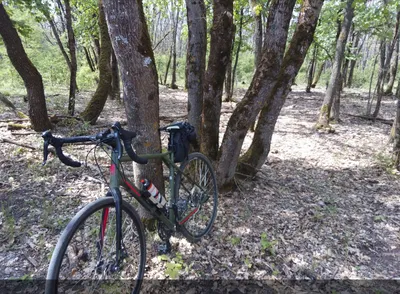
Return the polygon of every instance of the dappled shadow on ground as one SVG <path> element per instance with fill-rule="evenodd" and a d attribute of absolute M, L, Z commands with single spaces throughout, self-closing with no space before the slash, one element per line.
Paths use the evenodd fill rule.
<path fill-rule="evenodd" d="M 168 263 L 179 263 L 183 267 L 177 272 L 180 279 L 281 279 L 384 279 L 400 277 L 399 219 L 400 187 L 398 176 L 392 175 L 387 165 L 390 147 L 386 144 L 390 126 L 344 115 L 342 123 L 335 125 L 335 134 L 320 134 L 313 129 L 323 97 L 323 91 L 316 89 L 309 95 L 294 87 L 284 107 L 276 127 L 268 160 L 254 180 L 237 179 L 240 189 L 220 197 L 218 217 L 213 232 L 197 244 L 190 244 L 179 235 L 172 240 L 173 253 L 165 259 L 157 258 L 153 237 L 149 233 L 146 279 L 162 279 L 169 275 L 166 270 Z M 0 278 L 21 277 L 25 275 L 44 277 L 52 250 L 62 229 L 81 207 L 107 191 L 107 186 L 103 183 L 90 154 L 88 168 L 73 169 L 63 166 L 58 159 L 50 159 L 48 165 L 41 167 L 41 138 L 38 134 L 22 135 L 11 134 L 3 125 L 3 136 L 30 144 L 38 149 L 33 152 L 16 146 L 6 145 L 0 151 L 0 200 L 1 204 L 0 261 L 4 266 L 0 270 Z M 161 115 L 175 117 L 186 115 L 186 93 L 162 89 Z M 122 106 L 108 100 L 106 110 L 99 119 L 99 125 L 105 125 L 117 120 L 124 120 Z M 358 111 L 365 106 L 365 100 L 350 92 L 345 94 L 342 105 L 343 113 L 362 114 Z M 98 128 L 77 124 L 57 127 L 57 134 L 94 133 Z M 83 161 L 91 147 L 80 145 L 65 150 Z M 224 103 L 221 125 L 223 129 L 236 103 Z M 385 99 L 382 108 L 383 117 L 391 118 L 394 112 L 391 99 Z M 99 154 L 99 163 L 104 169 L 107 164 L 107 156 Z M 245 149 L 251 143 L 252 133 L 248 133 L 244 145 Z M 78 101 L 78 110 L 82 110 L 87 95 Z M 49 108 L 54 113 L 60 108 L 51 102 Z"/>

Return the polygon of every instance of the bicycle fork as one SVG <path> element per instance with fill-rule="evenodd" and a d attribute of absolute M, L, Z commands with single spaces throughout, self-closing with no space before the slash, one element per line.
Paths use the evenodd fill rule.
<path fill-rule="evenodd" d="M 116 215 L 116 245 L 115 243 L 116 253 L 115 262 L 113 263 L 111 268 L 111 272 L 118 271 L 120 266 L 122 253 L 122 196 L 120 190 L 117 188 L 113 188 L 105 196 L 114 198 Z M 104 263 L 102 253 L 104 242 L 105 232 L 106 232 L 109 213 L 109 208 L 104 208 L 102 214 L 100 226 L 98 246 L 98 261 L 97 268 L 101 268 Z"/>

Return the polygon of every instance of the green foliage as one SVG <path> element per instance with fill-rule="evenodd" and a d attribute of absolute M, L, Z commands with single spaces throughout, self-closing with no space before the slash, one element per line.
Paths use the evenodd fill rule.
<path fill-rule="evenodd" d="M 264 231 L 261 235 L 261 250 L 263 253 L 267 251 L 272 255 L 275 255 L 275 246 L 278 242 L 276 240 L 272 241 L 269 241 L 266 233 Z"/>
<path fill-rule="evenodd" d="M 230 241 L 233 246 L 239 245 L 241 241 L 241 238 L 240 237 L 236 237 L 234 236 L 230 238 Z"/>

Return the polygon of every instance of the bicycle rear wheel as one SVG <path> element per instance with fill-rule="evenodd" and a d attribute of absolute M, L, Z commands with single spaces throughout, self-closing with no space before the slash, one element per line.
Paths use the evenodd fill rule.
<path fill-rule="evenodd" d="M 116 217 L 114 199 L 110 197 L 104 197 L 93 202 L 84 207 L 69 223 L 57 243 L 48 269 L 45 293 L 111 293 L 138 293 L 143 279 L 146 255 L 145 237 L 142 223 L 137 213 L 131 205 L 124 201 L 122 203 L 122 249 L 120 266 L 116 269 Z"/>
<path fill-rule="evenodd" d="M 175 194 L 177 198 L 178 222 L 177 220 L 178 227 L 184 236 L 191 242 L 197 242 L 210 231 L 217 215 L 218 193 L 216 178 L 212 165 L 208 158 L 200 153 L 197 152 L 189 154 L 187 161 L 183 162 L 180 167 L 182 173 L 178 172 L 175 185 Z"/>

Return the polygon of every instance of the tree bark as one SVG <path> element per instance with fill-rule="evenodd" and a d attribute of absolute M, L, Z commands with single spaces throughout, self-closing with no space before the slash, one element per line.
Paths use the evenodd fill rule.
<path fill-rule="evenodd" d="M 111 58 L 111 77 L 112 75 L 111 88 L 109 94 L 109 98 L 112 100 L 116 100 L 120 102 L 121 101 L 120 96 L 120 82 L 118 65 L 116 57 L 114 51 L 112 51 Z"/>
<path fill-rule="evenodd" d="M 233 0 L 213 0 L 213 24 L 211 30 L 210 52 L 208 62 L 207 70 L 205 76 L 205 81 L 203 87 L 203 111 L 202 115 L 201 146 L 201 151 L 212 160 L 216 160 L 218 152 L 219 140 L 219 130 L 220 114 L 222 99 L 223 85 L 226 72 L 226 68 L 230 58 L 233 35 Z"/>
<path fill-rule="evenodd" d="M 177 33 L 179 17 L 180 12 L 179 7 L 179 5 L 177 5 L 176 8 L 175 23 L 174 21 L 173 35 L 172 54 L 172 73 L 171 88 L 174 89 L 178 89 L 178 87 L 176 84 L 176 70 L 177 66 L 176 55 L 176 49 Z"/>
<path fill-rule="evenodd" d="M 277 82 L 273 90 L 269 94 L 260 115 L 252 143 L 250 147 L 240 160 L 239 171 L 246 174 L 254 175 L 257 171 L 264 163 L 269 153 L 274 128 L 280 112 L 283 106 L 292 84 L 303 62 L 309 47 L 312 42 L 319 15 L 323 2 L 322 0 L 305 0 L 303 2 L 297 26 L 283 61 L 281 69 L 277 78 Z"/>
<path fill-rule="evenodd" d="M 164 85 L 166 85 L 168 74 L 172 58 L 172 45 L 171 48 L 170 53 L 166 68 L 164 79 Z"/>
<path fill-rule="evenodd" d="M 325 65 L 326 61 L 323 61 L 319 66 L 317 72 L 316 70 L 316 74 L 314 76 L 313 81 L 311 85 L 311 88 L 315 88 L 321 76 L 323 69 Z"/>
<path fill-rule="evenodd" d="M 138 154 L 149 153 L 156 153 L 161 151 L 161 143 L 159 133 L 159 92 L 157 78 L 157 73 L 154 56 L 143 10 L 142 0 L 121 0 L 117 1 L 109 0 L 104 0 L 105 11 L 109 29 L 110 36 L 121 73 L 121 78 L 123 82 L 124 104 L 127 117 L 128 128 L 138 133 L 133 145 Z M 162 165 L 160 160 L 152 160 L 146 165 L 133 164 L 136 184 L 140 187 L 140 179 L 149 178 L 160 191 L 164 194 L 164 183 L 163 178 Z M 148 217 L 144 209 L 140 208 L 139 212 L 142 218 Z"/>
<path fill-rule="evenodd" d="M 263 54 L 252 80 L 251 84 L 244 97 L 237 105 L 228 123 L 221 146 L 219 157 L 219 163 L 217 171 L 220 187 L 225 186 L 229 187 L 232 183 L 241 150 L 246 134 L 265 102 L 267 98 L 272 92 L 277 82 L 277 73 L 281 67 L 286 44 L 289 26 L 294 6 L 296 1 L 279 0 L 272 2 L 267 22 L 265 44 L 263 48 Z"/>
<path fill-rule="evenodd" d="M 393 127 L 394 125 L 394 135 L 393 154 L 393 160 L 394 166 L 398 169 L 396 170 L 400 170 L 400 95 L 397 95 L 397 108 L 395 121 Z"/>
<path fill-rule="evenodd" d="M 110 64 L 110 60 L 112 52 L 112 46 L 108 32 L 107 25 L 105 18 L 104 9 L 101 0 L 99 0 L 99 17 L 100 39 L 100 45 L 101 47 L 99 61 L 99 82 L 96 90 L 93 96 L 83 112 L 80 115 L 84 120 L 90 122 L 90 124 L 95 124 L 105 105 L 110 89 L 111 82 L 112 78 L 112 74 Z"/>
<path fill-rule="evenodd" d="M 189 123 L 194 126 L 198 136 L 198 141 L 201 142 L 201 118 L 203 106 L 203 86 L 206 60 L 207 38 L 206 15 L 206 10 L 204 0 L 192 1 L 194 0 L 186 0 L 188 32 L 188 45 L 186 69 L 187 75 L 188 104 L 187 106 Z"/>
<path fill-rule="evenodd" d="M 310 62 L 308 73 L 308 80 L 306 90 L 307 93 L 309 93 L 311 92 L 311 88 L 314 74 L 315 70 L 315 66 L 317 55 L 317 47 L 318 46 L 314 45 L 314 49 L 312 54 L 312 58 Z"/>
<path fill-rule="evenodd" d="M 388 83 L 385 90 L 385 95 L 392 95 L 393 88 L 396 77 L 398 65 L 399 56 L 399 37 L 398 40 L 396 44 L 396 49 L 395 53 L 393 57 L 393 61 L 390 68 L 389 74 L 390 74 Z"/>
<path fill-rule="evenodd" d="M 249 2 L 254 20 L 254 42 L 255 46 L 254 50 L 255 60 L 254 58 L 255 65 L 255 69 L 260 61 L 262 53 L 262 45 L 263 41 L 262 37 L 263 33 L 262 26 L 262 16 L 261 12 L 258 7 L 259 7 L 259 3 L 255 0 L 249 0 Z"/>
<path fill-rule="evenodd" d="M 42 131 L 52 128 L 51 124 L 48 118 L 43 85 L 42 78 L 40 74 L 28 57 L 23 47 L 21 40 L 8 15 L 2 3 L 0 1 L 0 33 L 7 51 L 7 54 L 11 62 L 23 80 L 27 93 L 27 97 L 29 105 L 29 116 L 32 126 L 35 131 Z"/>
<path fill-rule="evenodd" d="M 239 30 L 239 37 L 237 45 L 237 48 L 235 56 L 235 61 L 233 67 L 232 76 L 231 87 L 230 91 L 233 95 L 233 92 L 235 84 L 235 80 L 237 68 L 242 42 L 242 40 L 243 16 L 244 12 L 242 7 L 240 11 Z"/>
<path fill-rule="evenodd" d="M 70 88 L 69 92 L 68 113 L 69 115 L 73 116 L 75 111 L 75 98 L 77 87 L 76 81 L 77 69 L 76 49 L 76 45 L 75 38 L 72 26 L 72 18 L 71 11 L 70 0 L 65 0 L 65 12 L 67 28 L 68 40 L 68 46 L 70 54 L 70 62 L 71 66 L 70 69 Z"/>
<path fill-rule="evenodd" d="M 338 80 L 340 75 L 341 69 L 342 61 L 344 57 L 344 53 L 349 32 L 354 14 L 354 9 L 352 6 L 354 0 L 347 0 L 347 4 L 345 10 L 343 23 L 341 27 L 341 31 L 339 36 L 337 40 L 335 58 L 330 79 L 326 93 L 320 112 L 319 118 L 317 123 L 316 128 L 329 128 L 329 124 L 330 114 L 333 102 L 338 86 L 337 80 Z"/>
<path fill-rule="evenodd" d="M 355 67 L 357 59 L 355 58 L 353 58 L 350 62 L 349 68 L 349 72 L 347 80 L 347 87 L 350 88 L 352 87 L 353 77 Z M 358 32 L 355 37 L 354 48 L 358 48 L 356 50 L 357 55 L 360 52 L 363 44 L 362 43 L 359 47 L 360 35 Z"/>
<path fill-rule="evenodd" d="M 377 100 L 373 114 L 372 113 L 373 118 L 377 118 L 378 115 L 380 110 L 381 102 L 384 90 L 383 87 L 389 68 L 392 56 L 394 51 L 395 45 L 397 42 L 399 34 L 400 18 L 400 10 L 398 10 L 397 15 L 393 38 L 390 44 L 387 44 L 387 48 L 385 48 L 385 49 L 381 47 L 381 53 L 383 51 L 382 50 L 386 50 L 386 56 L 383 57 L 383 62 L 381 62 L 381 66 L 380 73 L 378 77 L 377 86 Z"/>
<path fill-rule="evenodd" d="M 86 46 L 83 46 L 85 54 L 86 59 L 89 66 L 92 72 L 95 72 L 96 68 L 95 70 L 95 65 L 90 55 L 90 53 Z"/>

